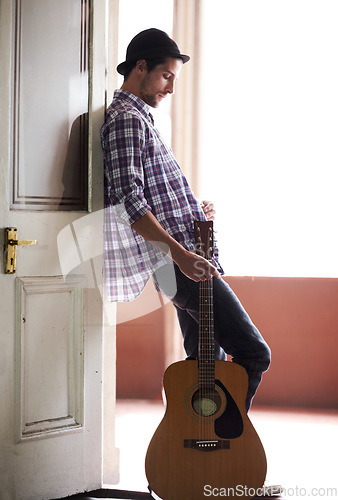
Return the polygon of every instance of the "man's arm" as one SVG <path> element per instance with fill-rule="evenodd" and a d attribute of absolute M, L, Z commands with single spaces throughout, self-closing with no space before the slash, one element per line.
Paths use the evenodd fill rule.
<path fill-rule="evenodd" d="M 213 274 L 215 277 L 220 278 L 220 275 L 216 268 L 204 258 L 194 253 L 187 250 L 164 230 L 156 218 L 150 210 L 130 226 L 144 238 L 158 248 L 164 252 L 162 244 L 165 244 L 170 251 L 172 260 L 176 263 L 182 272 L 188 277 L 194 281 L 203 281 L 211 278 Z"/>

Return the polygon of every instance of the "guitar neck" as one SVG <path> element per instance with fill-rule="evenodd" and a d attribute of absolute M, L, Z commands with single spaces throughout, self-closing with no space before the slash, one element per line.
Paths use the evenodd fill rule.
<path fill-rule="evenodd" d="M 200 389 L 205 389 L 214 388 L 215 384 L 215 366 L 214 343 L 214 319 L 213 296 L 213 279 L 200 282 L 199 289 L 199 361 L 198 365 L 199 369 L 199 385 Z M 195 221 L 194 226 L 195 235 L 196 253 L 211 261 L 213 253 L 213 221 Z"/>
<path fill-rule="evenodd" d="M 214 343 L 214 329 L 213 296 L 213 284 L 212 280 L 208 280 L 200 283 L 199 288 L 199 372 L 199 387 L 202 389 L 206 389 L 213 388 L 215 384 L 215 366 Z"/>

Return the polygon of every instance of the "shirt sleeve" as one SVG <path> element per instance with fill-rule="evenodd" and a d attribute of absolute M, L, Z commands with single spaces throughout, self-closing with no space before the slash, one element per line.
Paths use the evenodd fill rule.
<path fill-rule="evenodd" d="M 102 140 L 105 157 L 105 177 L 106 203 L 114 205 L 123 204 L 124 206 L 127 222 L 131 225 L 151 209 L 144 195 L 144 167 L 146 144 L 146 128 L 141 118 L 131 113 L 121 113 L 112 121 L 107 123 L 102 135 Z"/>

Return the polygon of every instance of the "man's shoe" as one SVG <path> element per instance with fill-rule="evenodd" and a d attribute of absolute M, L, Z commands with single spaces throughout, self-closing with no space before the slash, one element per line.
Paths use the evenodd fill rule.
<path fill-rule="evenodd" d="M 262 490 L 260 496 L 263 498 L 268 497 L 266 498 L 275 497 L 279 497 L 282 495 L 283 491 L 283 487 L 280 485 L 264 485 L 261 490 Z"/>

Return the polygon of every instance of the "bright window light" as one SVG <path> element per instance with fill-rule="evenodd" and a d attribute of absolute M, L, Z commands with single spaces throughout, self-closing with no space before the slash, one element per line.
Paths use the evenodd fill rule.
<path fill-rule="evenodd" d="M 244 1 L 208 0 L 203 4 L 202 23 L 201 101 L 200 182 L 198 195 L 213 200 L 217 209 L 216 227 L 222 265 L 227 275 L 272 276 L 299 276 L 338 277 L 338 236 L 337 225 L 338 203 L 337 189 L 338 157 L 338 2 L 334 0 L 284 0 L 280 2 L 269 0 Z"/>

